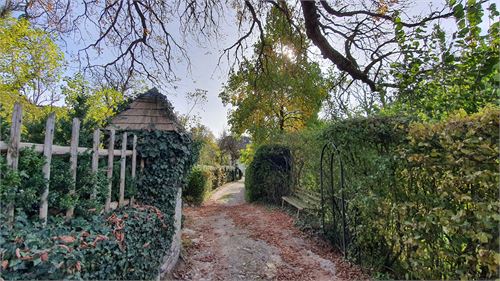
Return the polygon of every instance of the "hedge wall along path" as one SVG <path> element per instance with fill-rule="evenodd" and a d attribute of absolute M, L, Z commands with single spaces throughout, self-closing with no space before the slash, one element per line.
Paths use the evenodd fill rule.
<path fill-rule="evenodd" d="M 285 146 L 276 144 L 274 145 L 263 145 L 258 148 L 252 162 L 247 169 L 245 180 L 245 196 L 248 201 L 264 201 L 279 204 L 282 196 L 288 195 L 291 191 L 293 183 L 293 160 L 291 152 L 289 148 Z"/>
<path fill-rule="evenodd" d="M 357 219 L 357 224 L 350 226 L 355 235 L 355 241 L 351 248 L 351 257 L 357 258 L 359 262 L 378 271 L 384 271 L 397 278 L 422 279 L 490 279 L 499 275 L 498 266 L 500 262 L 499 243 L 500 204 L 498 200 L 498 185 L 500 178 L 498 171 L 500 108 L 487 107 L 480 112 L 469 116 L 462 114 L 437 123 L 411 123 L 404 119 L 379 117 L 353 119 L 333 124 L 325 130 L 324 139 L 335 142 L 340 148 L 346 171 L 346 192 L 349 199 L 348 215 Z"/>

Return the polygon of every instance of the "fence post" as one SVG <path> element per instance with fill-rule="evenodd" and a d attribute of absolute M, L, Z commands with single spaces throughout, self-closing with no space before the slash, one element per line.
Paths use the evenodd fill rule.
<path fill-rule="evenodd" d="M 93 135 L 93 150 L 92 159 L 91 170 L 94 175 L 95 176 L 98 171 L 99 153 L 100 132 L 100 131 L 101 130 L 97 129 L 95 129 Z M 96 198 L 96 194 L 95 185 L 92 190 L 91 199 L 95 199 Z"/>
<path fill-rule="evenodd" d="M 19 150 L 21 134 L 22 116 L 22 108 L 21 104 L 16 102 L 14 106 L 12 117 L 12 121 L 10 135 L 10 140 L 7 153 L 7 164 L 12 170 L 16 171 L 18 170 L 19 156 Z M 15 211 L 15 207 L 13 201 L 7 205 L 7 212 L 8 224 L 12 226 L 14 219 Z"/>
<path fill-rule="evenodd" d="M 122 136 L 121 158 L 120 161 L 120 173 L 119 194 L 119 207 L 123 207 L 125 198 L 124 199 L 125 192 L 126 162 L 126 154 L 125 156 L 127 145 L 127 132 L 124 132 Z"/>
<path fill-rule="evenodd" d="M 131 176 L 134 186 L 136 186 L 135 181 L 136 176 L 136 172 L 137 158 L 136 160 L 137 153 L 136 149 L 137 143 L 137 135 L 134 134 L 133 137 L 132 157 L 131 170 Z M 135 198 L 133 197 L 135 196 L 131 196 L 129 204 L 132 205 Z"/>
<path fill-rule="evenodd" d="M 74 117 L 72 125 L 72 131 L 70 149 L 70 170 L 72 177 L 73 181 L 73 185 L 69 191 L 69 195 L 73 197 L 76 192 L 76 182 L 77 168 L 78 148 L 79 140 L 80 120 Z M 73 217 L 74 210 L 75 206 L 73 205 L 67 210 L 66 215 L 67 220 Z"/>
<path fill-rule="evenodd" d="M 42 170 L 46 181 L 45 188 L 41 197 L 40 202 L 39 217 L 43 225 L 46 225 L 47 221 L 48 207 L 48 199 L 50 180 L 51 169 L 52 149 L 54 133 L 55 123 L 55 113 L 51 113 L 48 118 L 46 122 L 45 135 L 43 151 L 45 162 Z"/>
<path fill-rule="evenodd" d="M 111 202 L 112 188 L 113 167 L 114 153 L 115 131 L 116 130 L 112 129 L 110 131 L 109 143 L 108 148 L 108 165 L 107 169 L 108 189 L 108 194 L 106 198 L 105 209 L 105 211 L 109 211 Z"/>

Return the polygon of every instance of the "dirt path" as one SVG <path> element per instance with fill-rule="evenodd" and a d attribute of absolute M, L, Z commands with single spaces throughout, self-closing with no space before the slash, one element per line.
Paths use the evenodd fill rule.
<path fill-rule="evenodd" d="M 244 186 L 242 181 L 227 184 L 214 192 L 209 201 L 203 207 L 188 207 L 184 209 L 185 221 L 182 235 L 184 249 L 181 261 L 173 273 L 174 279 L 187 280 L 357 280 L 366 278 L 361 271 L 343 260 L 339 254 L 326 244 L 310 238 L 293 226 L 293 219 L 283 211 L 270 209 L 265 207 L 244 202 Z"/>

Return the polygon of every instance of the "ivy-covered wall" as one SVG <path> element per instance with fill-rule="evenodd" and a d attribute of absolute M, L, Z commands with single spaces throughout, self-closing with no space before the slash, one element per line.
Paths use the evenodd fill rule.
<path fill-rule="evenodd" d="M 187 177 L 198 156 L 198 145 L 192 141 L 189 135 L 184 133 L 154 131 L 152 132 L 138 132 L 138 143 L 137 147 L 138 153 L 144 160 L 145 167 L 141 175 L 137 181 L 137 200 L 141 202 L 146 202 L 157 207 L 168 216 L 173 216 L 173 212 L 175 208 L 175 197 L 177 193 L 177 189 L 184 187 L 187 182 Z"/>

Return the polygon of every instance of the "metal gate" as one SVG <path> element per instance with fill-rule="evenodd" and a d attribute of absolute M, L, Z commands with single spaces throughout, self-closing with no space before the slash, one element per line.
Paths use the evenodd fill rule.
<path fill-rule="evenodd" d="M 348 256 L 349 237 L 348 220 L 346 212 L 347 208 L 347 202 L 345 196 L 345 186 L 344 169 L 339 149 L 335 144 L 330 142 L 324 145 L 321 153 L 320 174 L 321 200 L 321 219 L 323 232 L 344 255 L 346 259 Z"/>

